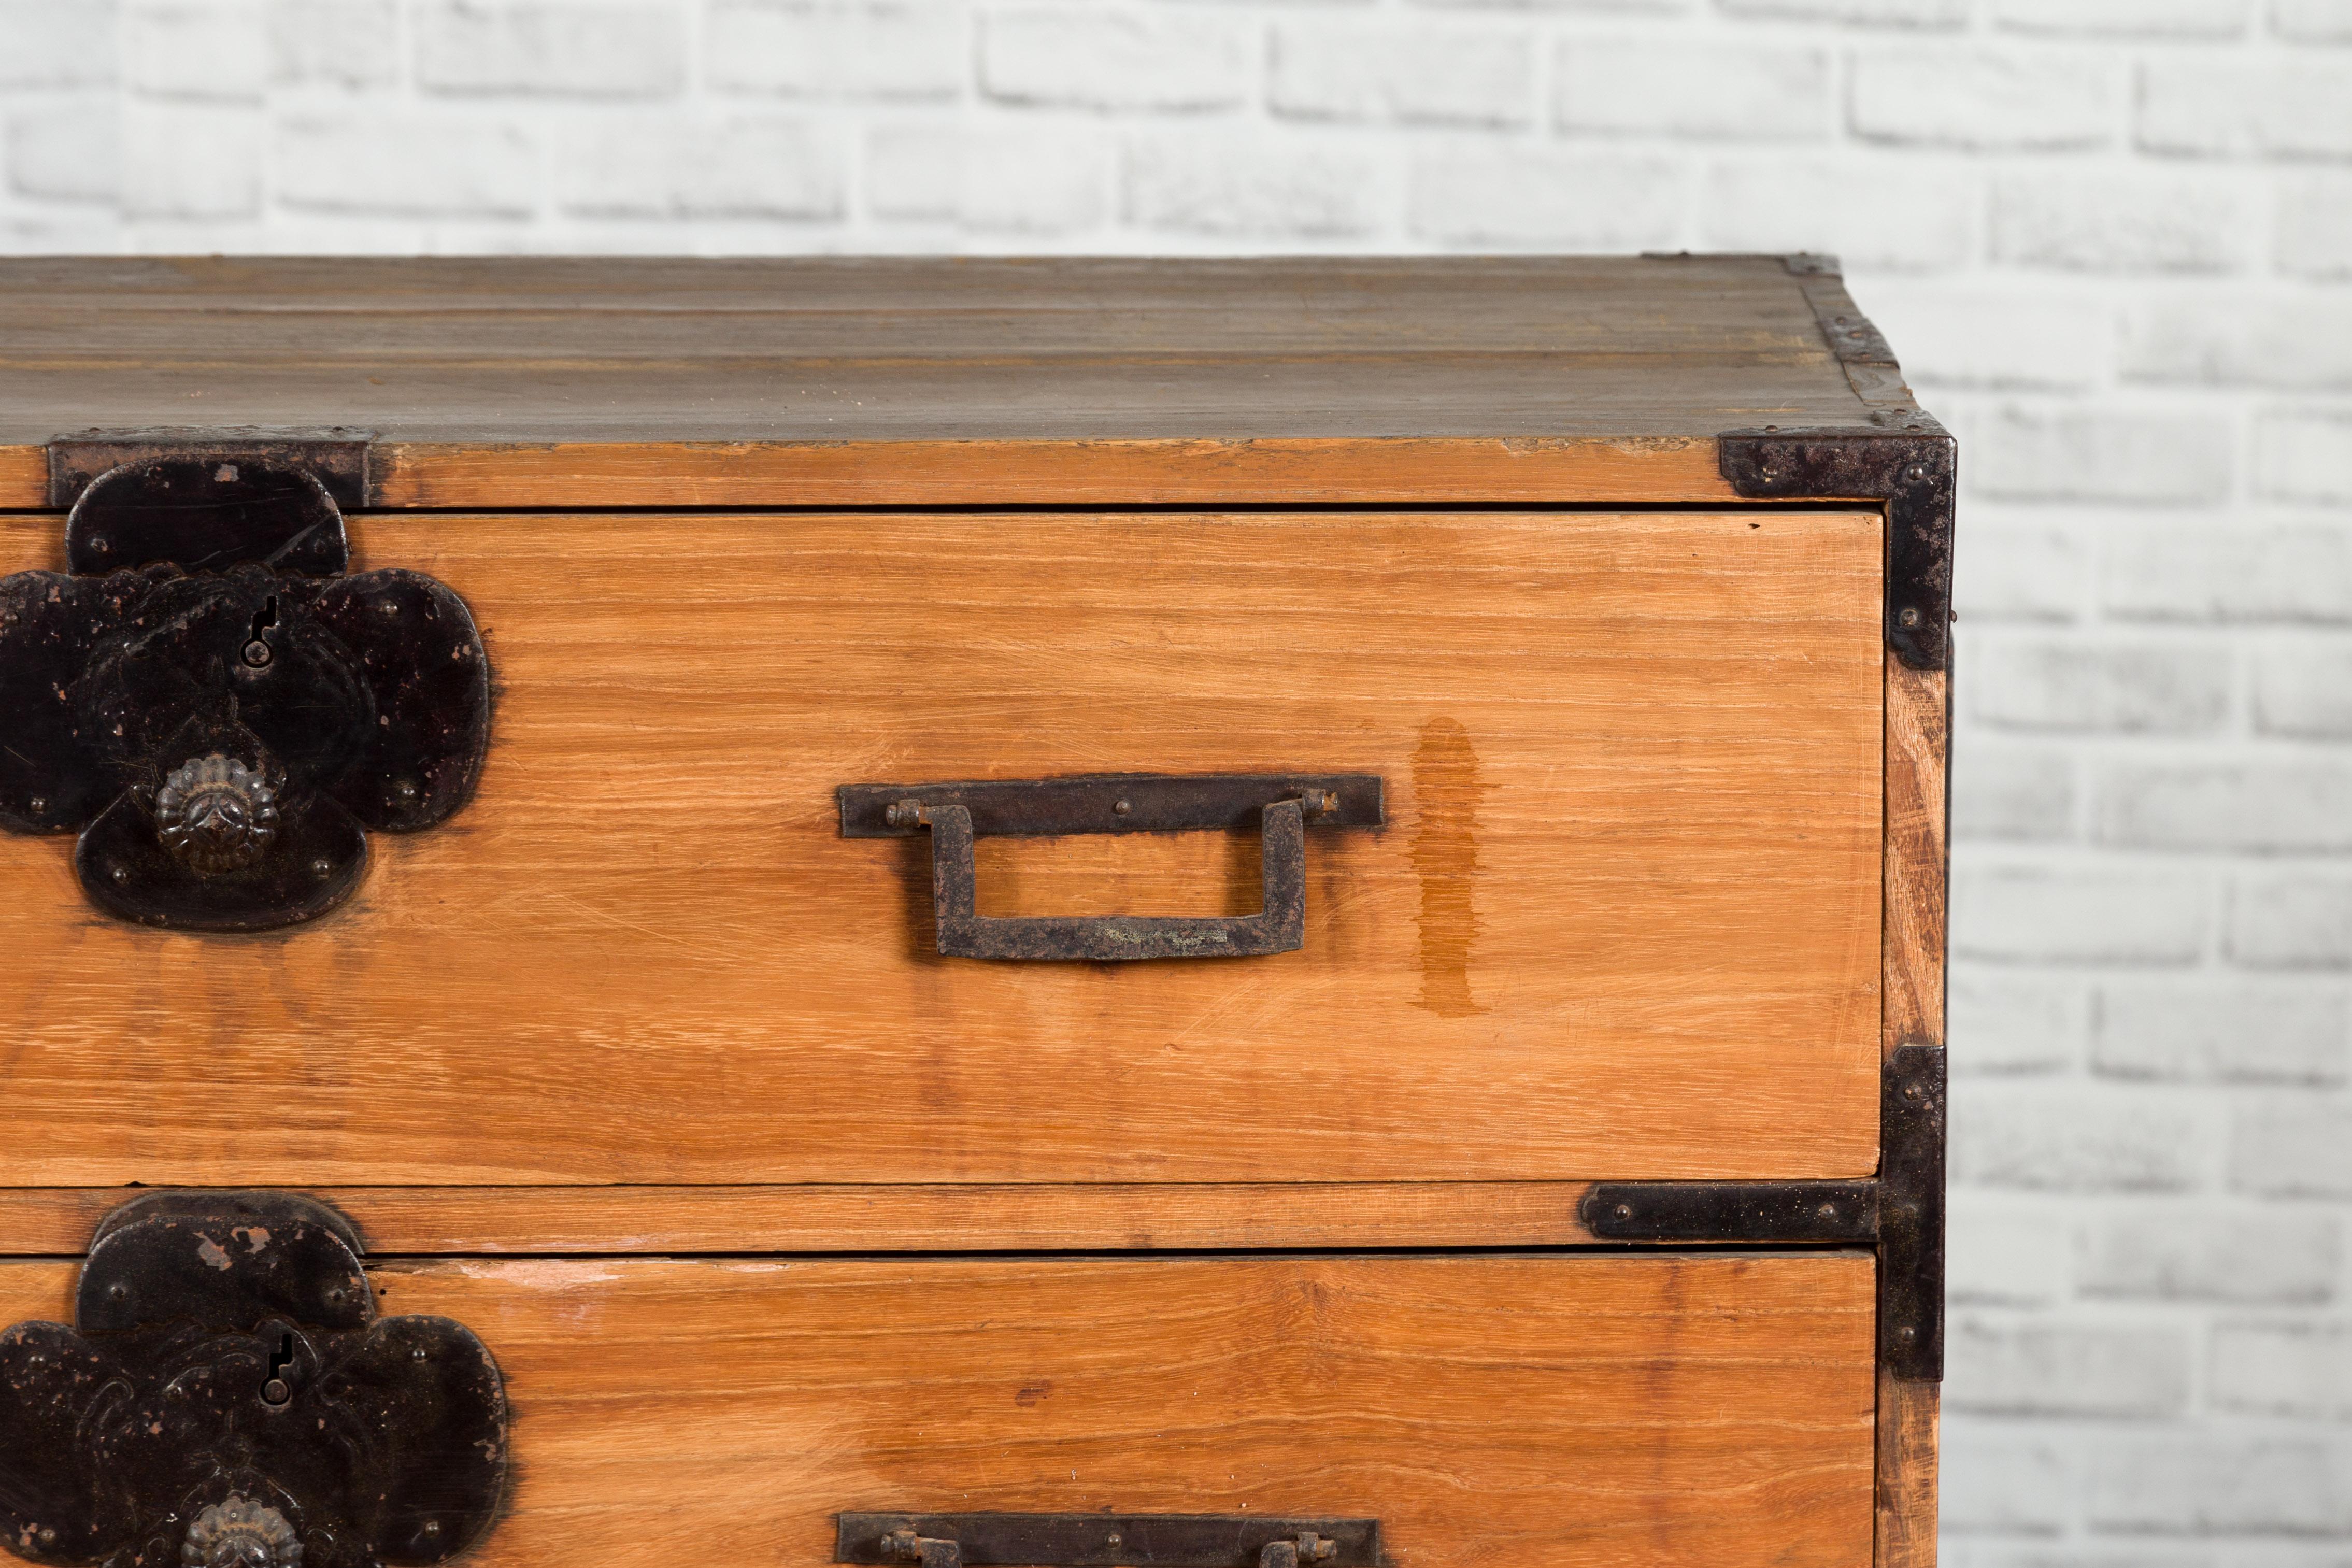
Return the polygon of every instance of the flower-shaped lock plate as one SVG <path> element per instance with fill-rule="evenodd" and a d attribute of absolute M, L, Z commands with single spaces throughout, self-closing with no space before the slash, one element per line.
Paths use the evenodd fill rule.
<path fill-rule="evenodd" d="M 135 1568 L 369 1568 L 437 1564 L 473 1543 L 493 1522 L 507 1476 L 508 1408 L 499 1370 L 484 1344 L 460 1323 L 427 1315 L 377 1319 L 354 1234 L 337 1214 L 312 1201 L 275 1193 L 155 1193 L 116 1209 L 94 1237 L 77 1288 L 76 1325 L 23 1321 L 0 1333 L 0 1547 L 37 1563 Z"/>
<path fill-rule="evenodd" d="M 255 930 L 310 920 L 346 899 L 365 869 L 367 830 L 426 828 L 456 812 L 470 795 L 487 752 L 489 673 L 487 654 L 465 602 L 432 577 L 394 568 L 352 574 L 341 512 L 320 479 L 299 468 L 171 456 L 110 468 L 82 491 L 67 521 L 68 573 L 26 572 L 0 581 L 0 825 L 23 833 L 80 829 L 74 864 L 88 896 L 110 913 L 140 923 L 197 930 Z"/>

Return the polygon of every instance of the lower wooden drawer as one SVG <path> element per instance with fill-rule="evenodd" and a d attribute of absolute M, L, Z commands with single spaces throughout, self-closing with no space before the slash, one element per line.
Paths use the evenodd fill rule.
<path fill-rule="evenodd" d="M 601 1563 L 819 1564 L 835 1561 L 835 1516 L 843 1510 L 1234 1513 L 1377 1518 L 1393 1563 L 1864 1568 L 1873 1554 L 1874 1260 L 1861 1253 L 1765 1256 L 1591 1254 L 1107 1258 L 446 1261 L 383 1265 L 370 1271 L 383 1313 L 441 1313 L 476 1331 L 503 1367 L 513 1407 L 511 1508 L 468 1560 L 501 1568 Z M 70 1317 L 71 1264 L 0 1265 L 0 1322 Z"/>

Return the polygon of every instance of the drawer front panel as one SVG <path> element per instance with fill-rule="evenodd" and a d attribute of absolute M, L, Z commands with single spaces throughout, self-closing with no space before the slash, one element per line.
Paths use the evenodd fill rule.
<path fill-rule="evenodd" d="M 384 1313 L 443 1313 L 477 1331 L 499 1360 L 513 1413 L 511 1508 L 468 1561 L 492 1568 L 687 1561 L 799 1567 L 832 1562 L 837 1511 L 1230 1513 L 1374 1518 L 1397 1564 L 1528 1563 L 1579 1568 L 1860 1568 L 1871 1559 L 1874 1403 L 1872 1262 L 1860 1255 L 1772 1257 L 1505 1257 L 429 1263 L 373 1269 Z M 0 1322 L 58 1316 L 71 1282 L 68 1264 L 0 1265 Z"/>
<path fill-rule="evenodd" d="M 16 977 L 5 1009 L 12 1114 L 42 1135 L 12 1157 L 23 1184 L 1423 1180 L 1865 1174 L 1876 1159 L 1881 821 L 1880 519 L 1865 511 L 1712 513 L 359 515 L 355 562 L 425 571 L 467 599 L 496 676 L 490 753 L 473 803 L 430 833 L 373 835 L 368 875 L 349 904 L 310 925 L 251 937 L 154 932 L 96 916 L 74 885 L 64 839 L 0 836 L 0 943 Z M 843 838 L 838 786 L 1122 772 L 1377 773 L 1387 792 L 1383 827 L 1307 833 L 1304 945 L 1274 956 L 1128 964 L 1002 963 L 937 955 L 928 839 Z M 1191 833 L 978 842 L 978 913 L 1213 915 L 1259 907 L 1255 835 Z M 54 566 L 54 517 L 0 523 L 0 567 Z"/>

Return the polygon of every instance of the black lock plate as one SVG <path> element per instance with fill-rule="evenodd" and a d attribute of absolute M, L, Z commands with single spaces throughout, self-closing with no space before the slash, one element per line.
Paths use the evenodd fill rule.
<path fill-rule="evenodd" d="M 424 829 L 455 813 L 470 795 L 488 749 L 488 658 L 464 601 L 435 579 L 395 568 L 343 575 L 350 556 L 341 510 L 321 480 L 303 469 L 211 454 L 155 458 L 105 471 L 82 489 L 66 524 L 69 573 L 29 572 L 0 579 L 0 716 L 10 740 L 0 751 L 0 825 L 18 832 L 82 831 L 74 863 L 88 896 L 112 915 L 141 923 L 195 930 L 257 930 L 310 919 L 342 901 L 362 879 L 368 831 Z"/>
<path fill-rule="evenodd" d="M 9 1550 L 37 1563 L 142 1568 L 364 1568 L 438 1563 L 471 1544 L 490 1526 L 505 1488 L 509 1415 L 501 1376 L 490 1352 L 465 1326 L 435 1316 L 377 1318 L 353 1229 L 323 1205 L 278 1193 L 156 1193 L 124 1205 L 100 1226 L 78 1282 L 75 1325 L 23 1321 L 0 1333 L 0 1523 Z"/>

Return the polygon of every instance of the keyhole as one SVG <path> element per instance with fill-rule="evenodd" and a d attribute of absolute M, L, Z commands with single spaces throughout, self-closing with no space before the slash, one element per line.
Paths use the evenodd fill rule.
<path fill-rule="evenodd" d="M 282 1407 L 290 1401 L 291 1394 L 290 1386 L 281 1374 L 294 1359 L 293 1334 L 282 1333 L 278 1351 L 271 1359 L 268 1370 L 269 1374 L 261 1390 L 261 1397 L 264 1403 L 274 1407 Z"/>
<path fill-rule="evenodd" d="M 249 638 L 241 650 L 242 661 L 249 668 L 263 668 L 272 661 L 273 650 L 263 637 L 264 630 L 276 625 L 278 602 L 275 595 L 269 595 L 253 619 Z"/>

